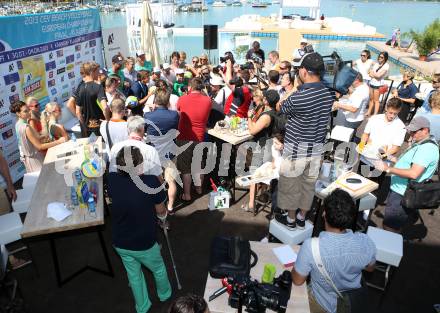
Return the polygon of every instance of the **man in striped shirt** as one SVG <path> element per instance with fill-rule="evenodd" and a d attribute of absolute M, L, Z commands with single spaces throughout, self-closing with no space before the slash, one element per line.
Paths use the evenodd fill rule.
<path fill-rule="evenodd" d="M 275 215 L 277 221 L 292 231 L 297 227 L 301 229 L 305 227 L 305 215 L 311 206 L 314 194 L 315 183 L 318 177 L 321 157 L 331 110 L 335 97 L 335 93 L 325 86 L 321 80 L 321 74 L 324 70 L 324 63 L 321 55 L 317 53 L 309 53 L 302 57 L 297 77 L 300 85 L 297 91 L 291 94 L 281 105 L 281 111 L 289 118 L 287 122 L 283 156 L 284 160 L 281 168 L 278 188 L 278 208 L 288 212 Z"/>

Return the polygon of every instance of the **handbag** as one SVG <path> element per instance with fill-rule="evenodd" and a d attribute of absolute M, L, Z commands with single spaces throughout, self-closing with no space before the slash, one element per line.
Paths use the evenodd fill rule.
<path fill-rule="evenodd" d="M 401 202 L 402 207 L 409 209 L 428 209 L 437 208 L 440 204 L 440 182 L 435 182 L 430 179 L 428 179 L 421 182 L 417 182 L 413 180 L 409 181 Z M 429 139 L 418 145 L 418 146 L 428 143 L 438 144 L 434 140 Z M 415 150 L 413 158 L 417 151 Z"/>
<path fill-rule="evenodd" d="M 337 295 L 337 306 L 336 313 L 364 313 L 369 312 L 368 305 L 368 289 L 362 286 L 360 288 L 349 290 L 343 291 L 339 291 L 326 270 L 321 258 L 319 246 L 319 238 L 316 237 L 311 239 L 311 245 L 313 258 L 316 265 L 321 274 L 324 278 L 327 283 L 333 288 Z"/>

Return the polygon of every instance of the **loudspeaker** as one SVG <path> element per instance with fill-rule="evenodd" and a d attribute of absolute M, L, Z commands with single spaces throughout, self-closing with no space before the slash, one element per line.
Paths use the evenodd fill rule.
<path fill-rule="evenodd" d="M 209 50 L 213 49 L 217 49 L 218 43 L 218 25 L 204 25 L 204 49 Z"/>

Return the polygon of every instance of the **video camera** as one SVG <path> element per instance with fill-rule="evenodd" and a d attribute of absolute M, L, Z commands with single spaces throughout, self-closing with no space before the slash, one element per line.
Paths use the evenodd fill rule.
<path fill-rule="evenodd" d="M 250 59 L 256 63 L 261 65 L 262 63 L 263 65 L 263 61 L 262 58 L 257 55 L 256 53 L 252 53 L 250 57 Z"/>
<path fill-rule="evenodd" d="M 255 313 L 263 313 L 268 309 L 273 310 L 279 313 L 285 313 L 291 292 L 292 280 L 291 275 L 289 271 L 284 271 L 279 277 L 275 278 L 273 284 L 260 283 L 250 278 L 250 270 L 258 261 L 257 255 L 251 250 L 249 241 L 236 237 L 231 238 L 223 237 L 215 237 L 211 245 L 209 271 L 212 278 L 222 278 L 222 283 L 223 287 L 216 291 L 209 298 L 210 302 L 225 292 L 229 293 L 228 303 L 232 308 L 236 309 L 241 313 L 244 306 L 248 312 Z"/>
<path fill-rule="evenodd" d="M 323 81 L 326 86 L 344 95 L 348 93 L 348 89 L 353 83 L 358 73 L 358 72 L 348 65 L 348 64 L 352 65 L 352 61 L 343 61 L 341 57 L 334 51 L 331 55 L 323 56 L 324 66 L 324 71 L 321 75 Z"/>
<path fill-rule="evenodd" d="M 224 63 L 228 60 L 230 60 L 233 65 L 235 62 L 234 57 L 232 53 L 233 52 L 227 51 L 229 52 L 225 52 L 224 57 L 222 57 L 218 58 L 220 59 L 220 63 Z"/>
<path fill-rule="evenodd" d="M 248 277 L 240 281 L 233 279 L 229 280 L 231 287 L 231 291 L 228 299 L 228 303 L 232 308 L 237 309 L 239 313 L 241 313 L 243 306 L 246 307 L 246 311 L 252 313 L 265 313 L 267 308 L 279 313 L 285 313 L 286 311 L 288 302 L 290 298 L 292 283 L 291 273 L 288 271 L 284 271 L 279 277 L 275 278 L 273 284 L 260 283 Z"/>

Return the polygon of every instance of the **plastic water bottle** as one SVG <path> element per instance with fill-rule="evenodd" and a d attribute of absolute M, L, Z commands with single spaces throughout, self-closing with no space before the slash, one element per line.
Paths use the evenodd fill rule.
<path fill-rule="evenodd" d="M 90 194 L 88 201 L 88 211 L 90 216 L 96 217 L 96 208 L 93 196 L 91 195 Z"/>
<path fill-rule="evenodd" d="M 79 206 L 79 202 L 77 192 L 75 187 L 73 186 L 71 186 L 71 203 L 74 209 L 75 208 Z"/>
<path fill-rule="evenodd" d="M 70 138 L 74 144 L 76 143 L 77 139 L 75 133 L 72 133 L 71 137 Z"/>

